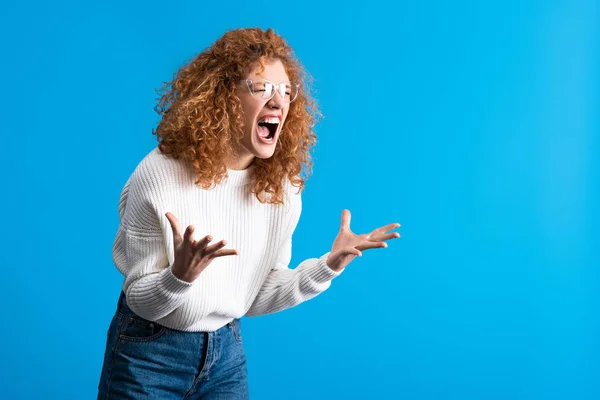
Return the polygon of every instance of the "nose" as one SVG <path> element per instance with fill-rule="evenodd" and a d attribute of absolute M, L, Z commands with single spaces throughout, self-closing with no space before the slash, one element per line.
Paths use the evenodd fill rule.
<path fill-rule="evenodd" d="M 283 99 L 278 91 L 276 91 L 273 97 L 267 102 L 267 106 L 272 109 L 281 109 L 283 106 Z"/>

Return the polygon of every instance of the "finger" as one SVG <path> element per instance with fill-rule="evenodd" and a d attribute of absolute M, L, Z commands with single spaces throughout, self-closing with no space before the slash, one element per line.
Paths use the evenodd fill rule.
<path fill-rule="evenodd" d="M 384 234 L 372 234 L 367 236 L 368 239 L 374 241 L 385 241 L 397 238 L 401 237 L 399 236 L 401 235 L 397 232 L 392 232 L 394 233 Z"/>
<path fill-rule="evenodd" d="M 374 231 L 375 232 L 387 232 L 391 230 L 395 229 L 401 226 L 401 224 L 397 223 L 392 223 L 379 228 Z"/>
<path fill-rule="evenodd" d="M 192 245 L 193 253 L 192 264 L 197 263 L 204 257 L 211 254 L 207 254 L 207 246 L 213 239 L 211 235 L 207 235 Z"/>
<path fill-rule="evenodd" d="M 345 209 L 344 209 L 342 213 L 342 217 L 341 228 L 343 230 L 350 230 L 350 228 L 351 214 L 349 210 Z"/>
<path fill-rule="evenodd" d="M 344 254 L 347 255 L 362 256 L 362 252 L 357 248 L 353 247 L 349 247 L 349 248 L 344 249 Z"/>
<path fill-rule="evenodd" d="M 238 251 L 234 249 L 224 249 L 216 251 L 213 255 L 213 257 L 221 257 L 225 256 L 238 255 Z"/>
<path fill-rule="evenodd" d="M 193 251 L 197 252 L 207 246 L 213 239 L 211 235 L 208 235 L 203 238 L 195 243 Z"/>
<path fill-rule="evenodd" d="M 224 240 L 221 240 L 215 244 L 207 247 L 205 248 L 204 253 L 205 255 L 209 255 L 219 250 L 227 244 L 228 243 Z"/>
<path fill-rule="evenodd" d="M 165 215 L 169 222 L 171 226 L 173 233 L 174 240 L 176 247 L 182 241 L 182 237 L 180 229 L 180 225 L 178 220 L 175 216 L 175 215 L 169 212 L 168 211 Z"/>
<path fill-rule="evenodd" d="M 365 250 L 377 248 L 387 248 L 387 244 L 384 242 L 376 242 L 366 241 L 355 247 L 361 250 Z"/>
<path fill-rule="evenodd" d="M 195 229 L 193 225 L 189 225 L 186 229 L 186 230 L 184 234 L 183 242 L 184 246 L 192 246 L 193 244 L 193 233 Z"/>
<path fill-rule="evenodd" d="M 386 234 L 380 239 L 378 240 L 389 240 L 402 237 L 401 236 L 400 233 L 396 232 L 391 233 L 387 234 Z"/>

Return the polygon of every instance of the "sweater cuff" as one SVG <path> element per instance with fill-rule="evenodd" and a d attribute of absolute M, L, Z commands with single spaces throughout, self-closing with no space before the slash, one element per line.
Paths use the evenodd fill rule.
<path fill-rule="evenodd" d="M 313 278 L 316 282 L 320 283 L 324 283 L 330 281 L 334 278 L 340 275 L 343 271 L 343 268 L 341 271 L 337 272 L 332 269 L 328 266 L 326 262 L 330 252 L 327 252 L 318 259 L 317 266 Z"/>
<path fill-rule="evenodd" d="M 191 283 L 181 280 L 175 276 L 172 272 L 171 265 L 168 268 L 162 271 L 158 283 L 158 288 L 159 292 L 166 294 L 169 298 L 180 295 L 186 292 L 194 285 Z"/>

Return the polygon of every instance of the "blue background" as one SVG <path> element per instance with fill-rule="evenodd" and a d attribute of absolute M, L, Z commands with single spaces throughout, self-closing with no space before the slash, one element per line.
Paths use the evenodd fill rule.
<path fill-rule="evenodd" d="M 3 4 L 0 19 L 2 61 L 1 146 L 3 234 L 0 297 L 3 307 L 0 353 L 0 397 L 7 399 L 95 399 L 107 328 L 120 290 L 121 277 L 111 261 L 111 247 L 118 224 L 117 205 L 121 188 L 139 161 L 155 146 L 155 88 L 227 30 L 239 27 L 272 27 L 288 40 L 314 79 L 315 93 L 325 117 L 317 129 L 314 173 L 304 192 L 304 211 L 294 237 L 293 265 L 328 251 L 337 232 L 343 207 L 352 210 L 352 230 L 361 233 L 390 222 L 401 222 L 401 238 L 354 261 L 323 295 L 289 311 L 243 321 L 252 399 L 600 399 L 599 247 L 600 155 L 598 112 L 600 88 L 599 4 L 595 1 L 381 2 L 329 5 L 325 2 L 124 2 L 14 2 Z"/>

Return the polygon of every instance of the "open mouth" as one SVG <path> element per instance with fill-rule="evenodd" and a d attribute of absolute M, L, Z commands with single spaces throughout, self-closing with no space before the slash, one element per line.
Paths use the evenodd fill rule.
<path fill-rule="evenodd" d="M 259 121 L 257 130 L 259 137 L 264 142 L 268 143 L 272 143 L 274 139 L 278 129 L 279 123 L 279 119 L 269 119 L 267 120 Z"/>

